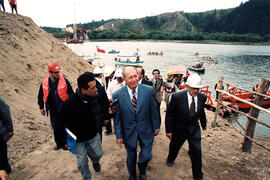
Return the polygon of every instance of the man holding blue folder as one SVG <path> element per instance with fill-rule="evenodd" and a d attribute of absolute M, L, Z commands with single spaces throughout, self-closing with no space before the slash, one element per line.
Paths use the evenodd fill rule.
<path fill-rule="evenodd" d="M 67 145 L 66 138 L 66 134 L 65 130 L 66 128 L 72 133 L 76 136 L 76 143 L 74 151 L 75 155 L 77 158 L 77 166 L 81 173 L 83 180 L 87 180 L 91 179 L 91 173 L 89 169 L 88 162 L 88 156 L 92 161 L 93 167 L 96 172 L 99 172 L 101 168 L 99 162 L 103 154 L 102 149 L 100 136 L 96 127 L 96 118 L 102 118 L 101 116 L 108 113 L 108 109 L 103 109 L 102 102 L 97 94 L 96 83 L 94 73 L 86 72 L 79 76 L 77 80 L 78 84 L 78 88 L 74 94 L 70 96 L 70 97 L 64 104 L 61 111 L 61 117 L 59 123 L 57 123 L 57 145 L 61 147 L 66 150 L 72 148 Z"/>

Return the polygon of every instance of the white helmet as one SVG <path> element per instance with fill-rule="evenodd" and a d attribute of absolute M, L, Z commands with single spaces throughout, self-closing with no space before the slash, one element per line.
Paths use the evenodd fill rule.
<path fill-rule="evenodd" d="M 104 69 L 104 76 L 107 77 L 111 75 L 115 70 L 112 66 L 105 66 Z"/>
<path fill-rule="evenodd" d="M 98 67 L 95 67 L 94 72 L 93 70 L 93 74 L 99 74 L 103 73 L 102 69 Z"/>
<path fill-rule="evenodd" d="M 121 68 L 120 68 L 116 70 L 115 73 L 115 77 L 123 77 L 123 73 L 122 75 L 123 72 Z"/>
<path fill-rule="evenodd" d="M 186 84 L 192 88 L 201 88 L 203 87 L 202 83 L 201 78 L 199 75 L 195 74 L 191 74 L 188 78 Z"/>

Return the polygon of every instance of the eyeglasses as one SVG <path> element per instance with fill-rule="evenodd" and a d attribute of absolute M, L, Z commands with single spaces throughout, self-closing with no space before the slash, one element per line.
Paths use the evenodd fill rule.
<path fill-rule="evenodd" d="M 57 72 L 49 71 L 50 73 L 57 74 L 59 73 L 59 71 Z"/>

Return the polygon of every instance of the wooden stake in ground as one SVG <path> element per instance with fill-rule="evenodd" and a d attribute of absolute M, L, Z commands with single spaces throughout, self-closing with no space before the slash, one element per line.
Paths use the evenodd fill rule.
<path fill-rule="evenodd" d="M 245 135 L 246 135 L 253 139 L 254 135 L 254 133 L 256 125 L 256 121 L 252 120 L 253 119 L 248 118 Z M 262 78 L 262 79 L 258 92 L 263 94 L 267 94 L 266 93 L 269 88 L 270 83 L 269 81 Z M 244 140 L 242 147 L 242 151 L 251 153 L 252 143 L 249 139 L 245 137 Z M 256 108 L 252 107 L 251 107 L 250 111 L 250 115 L 255 118 L 258 118 L 260 110 Z M 255 100 L 255 104 L 259 106 L 261 106 L 264 99 L 265 98 L 257 95 L 256 94 Z"/>

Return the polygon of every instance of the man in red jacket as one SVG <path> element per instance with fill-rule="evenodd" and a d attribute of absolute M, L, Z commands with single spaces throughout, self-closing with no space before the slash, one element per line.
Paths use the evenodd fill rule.
<path fill-rule="evenodd" d="M 40 109 L 41 114 L 45 116 L 45 111 L 46 109 L 46 112 L 47 116 L 50 111 L 50 115 L 51 125 L 54 131 L 54 140 L 56 135 L 55 133 L 56 123 L 59 118 L 59 113 L 63 104 L 63 102 L 67 100 L 69 96 L 70 95 L 74 93 L 72 88 L 69 82 L 64 76 L 65 75 L 60 75 L 60 66 L 55 62 L 53 62 L 48 65 L 49 75 L 50 76 L 46 76 L 40 86 L 38 97 L 38 102 Z M 54 149 L 56 150 L 61 149 L 55 145 Z M 44 103 L 45 104 L 45 110 L 44 108 Z"/>

